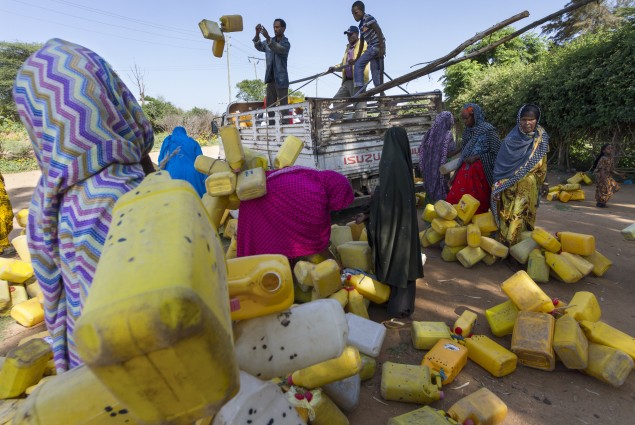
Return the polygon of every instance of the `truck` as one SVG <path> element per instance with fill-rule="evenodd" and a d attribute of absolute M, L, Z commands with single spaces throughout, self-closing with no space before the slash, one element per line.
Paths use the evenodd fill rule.
<path fill-rule="evenodd" d="M 288 105 L 263 108 L 262 102 L 232 102 L 222 118 L 221 125 L 235 125 L 238 129 L 243 147 L 267 157 L 270 165 L 286 137 L 292 135 L 304 141 L 304 147 L 294 165 L 339 172 L 348 178 L 359 201 L 367 197 L 378 183 L 379 164 L 385 131 L 394 126 L 405 127 L 410 142 L 414 173 L 418 162 L 418 150 L 420 142 L 442 108 L 442 96 L 440 91 L 414 94 L 384 96 L 361 99 L 306 98 L 302 101 Z"/>

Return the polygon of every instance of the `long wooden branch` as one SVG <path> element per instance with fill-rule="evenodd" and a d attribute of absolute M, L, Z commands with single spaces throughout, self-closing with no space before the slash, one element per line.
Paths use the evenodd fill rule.
<path fill-rule="evenodd" d="M 396 78 L 389 82 L 380 85 L 362 94 L 361 96 L 367 97 L 394 87 L 420 77 L 429 73 L 428 70 L 433 68 L 445 62 L 461 53 L 467 47 L 493 33 L 517 21 L 529 16 L 529 12 L 525 11 L 507 19 L 472 37 L 462 43 L 449 53 L 444 56 L 433 61 L 429 64 L 422 68 Z"/>

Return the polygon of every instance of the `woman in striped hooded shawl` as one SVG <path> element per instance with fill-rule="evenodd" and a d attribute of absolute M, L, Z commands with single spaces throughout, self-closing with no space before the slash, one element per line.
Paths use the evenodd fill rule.
<path fill-rule="evenodd" d="M 539 193 L 547 171 L 547 160 L 546 155 L 548 151 L 549 137 L 543 127 L 539 125 L 540 115 L 540 110 L 536 105 L 526 104 L 521 107 L 517 116 L 517 124 L 506 137 L 497 157 L 494 172 L 495 181 L 492 191 L 491 211 L 499 226 L 498 239 L 510 247 L 516 243 L 521 232 L 534 229 L 537 209 L 539 204 Z"/>
<path fill-rule="evenodd" d="M 485 121 L 484 115 L 480 106 L 473 103 L 467 103 L 461 111 L 461 118 L 465 124 L 465 128 L 462 139 L 461 163 L 453 178 L 453 182 L 449 193 L 445 200 L 452 204 L 457 204 L 463 195 L 470 194 L 480 202 L 477 213 L 482 213 L 488 211 L 490 199 L 494 165 L 501 143 L 494 126 Z"/>
<path fill-rule="evenodd" d="M 18 73 L 13 92 L 19 115 L 28 132 L 42 175 L 34 191 L 29 210 L 27 238 L 35 274 L 44 295 L 45 322 L 53 341 L 54 360 L 58 373 L 82 364 L 73 341 L 73 330 L 89 292 L 96 266 L 110 225 L 112 208 L 119 197 L 137 186 L 152 168 L 148 155 L 153 145 L 153 132 L 134 96 L 106 61 L 87 48 L 58 39 L 52 39 L 27 59 Z"/>

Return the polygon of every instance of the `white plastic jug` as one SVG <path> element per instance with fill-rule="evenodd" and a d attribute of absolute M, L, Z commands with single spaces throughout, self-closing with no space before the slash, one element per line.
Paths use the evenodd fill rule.
<path fill-rule="evenodd" d="M 380 352 L 386 332 L 386 328 L 381 324 L 351 313 L 346 313 L 346 319 L 349 327 L 348 344 L 354 346 L 362 353 L 372 357 L 377 357 Z"/>

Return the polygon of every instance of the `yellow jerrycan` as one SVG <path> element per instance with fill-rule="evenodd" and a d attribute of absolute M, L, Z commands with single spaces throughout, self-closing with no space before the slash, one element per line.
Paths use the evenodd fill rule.
<path fill-rule="evenodd" d="M 535 242 L 546 250 L 550 252 L 556 253 L 560 251 L 561 245 L 557 238 L 542 228 L 536 227 L 532 232 L 532 237 Z"/>
<path fill-rule="evenodd" d="M 221 58 L 223 54 L 225 46 L 225 40 L 224 35 L 223 33 L 223 38 L 216 40 L 213 41 L 212 50 L 214 56 L 218 58 Z"/>
<path fill-rule="evenodd" d="M 241 15 L 225 15 L 220 17 L 220 21 L 221 25 L 220 26 L 221 30 L 226 33 L 229 32 L 238 32 L 243 30 L 243 20 Z"/>
<path fill-rule="evenodd" d="M 268 160 L 265 154 L 255 151 L 250 149 L 244 148 L 245 164 L 243 168 L 250 169 L 261 168 L 265 171 L 269 170 Z"/>
<path fill-rule="evenodd" d="M 218 237 L 207 216 L 200 199 L 188 182 L 170 179 L 168 172 L 150 174 L 138 187 L 119 198 L 112 211 L 113 219 L 82 315 L 76 323 L 75 336 L 78 351 L 83 361 L 116 398 L 122 402 L 139 421 L 148 424 L 189 424 L 201 417 L 212 415 L 238 391 L 239 380 L 238 367 L 234 354 L 226 277 L 226 267 Z"/>
<path fill-rule="evenodd" d="M 347 280 L 348 284 L 352 285 L 362 296 L 377 304 L 382 304 L 388 301 L 391 291 L 391 287 L 363 274 L 357 274 L 355 275 L 350 275 L 350 279 Z"/>
<path fill-rule="evenodd" d="M 594 267 L 592 273 L 596 276 L 600 277 L 604 275 L 612 265 L 612 261 L 610 260 L 599 252 L 595 250 L 591 255 L 585 256 L 583 258 L 593 264 Z"/>
<path fill-rule="evenodd" d="M 473 216 L 472 223 L 476 224 L 480 229 L 482 234 L 492 233 L 498 229 L 491 211 L 487 211 L 487 212 L 479 214 Z"/>
<path fill-rule="evenodd" d="M 371 250 L 367 241 L 352 241 L 341 244 L 336 248 L 340 256 L 343 267 L 346 268 L 358 269 L 367 272 L 372 272 L 372 265 Z"/>
<path fill-rule="evenodd" d="M 0 266 L 0 280 L 4 280 L 20 284 L 31 278 L 34 273 L 33 268 L 29 262 L 15 259 L 11 259 L 5 262 L 4 260 Z"/>
<path fill-rule="evenodd" d="M 390 418 L 387 425 L 418 425 L 422 424 L 429 425 L 455 425 L 459 423 L 450 418 L 445 416 L 445 412 L 437 410 L 429 406 L 425 406 L 421 408 L 398 416 Z"/>
<path fill-rule="evenodd" d="M 449 246 L 446 244 L 443 248 L 441 254 L 442 259 L 447 262 L 456 262 L 458 261 L 457 254 L 465 248 L 467 247 L 465 246 L 461 246 L 453 247 Z"/>
<path fill-rule="evenodd" d="M 8 282 L 3 280 L 0 280 L 0 310 L 4 310 L 6 308 L 11 305 L 11 301 L 12 301 L 9 288 Z"/>
<path fill-rule="evenodd" d="M 286 167 L 293 166 L 301 152 L 304 147 L 304 142 L 297 137 L 292 135 L 286 137 L 285 140 L 281 146 L 274 159 L 274 169 L 280 169 Z"/>
<path fill-rule="evenodd" d="M 555 354 L 553 348 L 553 340 L 555 321 L 551 314 L 527 311 L 521 311 L 518 315 L 512 336 L 511 347 L 511 351 L 517 355 L 520 363 L 526 366 L 549 371 L 555 370 Z"/>
<path fill-rule="evenodd" d="M 456 254 L 457 260 L 466 268 L 470 268 L 476 264 L 484 258 L 486 254 L 480 247 L 473 247 L 467 246 Z"/>
<path fill-rule="evenodd" d="M 469 224 L 480 205 L 480 202 L 470 194 L 464 194 L 461 198 L 458 204 L 457 213 L 458 218 L 465 224 Z"/>
<path fill-rule="evenodd" d="M 240 135 L 238 129 L 232 125 L 221 126 L 219 130 L 220 135 L 223 146 L 226 159 L 229 165 L 234 172 L 237 172 L 241 170 L 244 164 L 245 158 L 243 147 L 240 139 Z"/>
<path fill-rule="evenodd" d="M 427 204 L 424 209 L 424 211 L 422 215 L 422 220 L 428 222 L 428 223 L 432 222 L 433 219 L 439 217 L 435 209 L 434 204 Z"/>
<path fill-rule="evenodd" d="M 531 237 L 521 240 L 521 241 L 510 247 L 509 254 L 521 264 L 526 264 L 528 260 L 530 253 L 535 249 L 539 247 L 538 243 Z"/>
<path fill-rule="evenodd" d="M 622 351 L 635 360 L 635 338 L 601 321 L 593 322 L 582 320 L 580 324 L 589 341 L 615 348 Z"/>
<path fill-rule="evenodd" d="M 204 193 L 202 199 L 201 199 L 205 209 L 207 212 L 214 229 L 218 230 L 220 226 L 220 223 L 224 213 L 226 211 L 229 202 L 227 196 L 212 196 L 207 193 Z"/>
<path fill-rule="evenodd" d="M 355 221 L 351 221 L 346 224 L 351 230 L 352 240 L 357 241 L 359 241 L 362 233 L 365 229 L 365 224 L 363 223 L 356 223 Z"/>
<path fill-rule="evenodd" d="M 380 391 L 382 398 L 389 400 L 422 404 L 429 404 L 444 398 L 444 391 L 440 391 L 441 385 L 437 376 L 432 376 L 432 372 L 428 366 L 400 364 L 387 361 L 383 363 L 382 368 L 381 384 Z"/>
<path fill-rule="evenodd" d="M 435 344 L 429 352 L 425 355 L 421 364 L 429 367 L 432 371 L 441 375 L 442 385 L 447 385 L 453 381 L 467 363 L 468 356 L 468 352 L 466 347 L 452 340 L 446 339 L 441 339 Z"/>
<path fill-rule="evenodd" d="M 584 173 L 582 172 L 578 172 L 571 177 L 567 179 L 567 183 L 572 184 L 578 184 L 582 183 Z"/>
<path fill-rule="evenodd" d="M 27 209 L 21 209 L 15 216 L 18 223 L 20 227 L 25 228 L 27 227 L 28 221 L 29 210 Z"/>
<path fill-rule="evenodd" d="M 588 347 L 588 366 L 583 372 L 615 387 L 621 386 L 625 381 L 634 367 L 634 362 L 632 358 L 620 350 L 591 342 Z"/>
<path fill-rule="evenodd" d="M 481 233 L 480 228 L 475 224 L 471 223 L 467 225 L 467 246 L 475 248 L 480 247 L 481 241 Z"/>
<path fill-rule="evenodd" d="M 524 270 L 520 270 L 502 283 L 501 288 L 517 307 L 521 311 L 551 312 L 555 307 L 552 301 L 536 283 L 531 278 Z"/>
<path fill-rule="evenodd" d="M 432 220 L 431 227 L 437 233 L 444 236 L 448 228 L 459 227 L 459 223 L 454 220 L 450 220 L 444 219 L 439 217 Z"/>
<path fill-rule="evenodd" d="M 11 317 L 23 326 L 28 327 L 34 326 L 44 321 L 44 311 L 42 306 L 37 298 L 32 298 L 28 300 L 13 306 L 11 310 Z"/>
<path fill-rule="evenodd" d="M 366 306 L 364 302 L 364 297 L 353 287 L 344 288 L 348 291 L 348 302 L 345 310 L 350 313 L 357 315 L 366 319 L 369 319 L 368 311 Z"/>
<path fill-rule="evenodd" d="M 584 277 L 582 273 L 565 257 L 559 254 L 547 251 L 545 253 L 545 259 L 548 266 L 556 277 L 566 283 L 575 283 Z"/>
<path fill-rule="evenodd" d="M 564 315 L 557 320 L 555 324 L 553 347 L 558 357 L 567 368 L 572 369 L 586 369 L 588 362 L 588 341 L 576 320 L 572 317 L 568 315 Z"/>
<path fill-rule="evenodd" d="M 498 337 L 501 337 L 512 334 L 519 310 L 511 300 L 508 300 L 500 304 L 490 308 L 485 311 L 485 315 L 491 330 L 494 335 Z"/>
<path fill-rule="evenodd" d="M 50 345 L 42 339 L 32 339 L 24 344 L 15 348 L 8 352 L 0 370 L 0 399 L 14 398 L 22 394 L 29 387 L 36 384 L 43 376 L 48 360 L 52 357 L 52 353 Z"/>
<path fill-rule="evenodd" d="M 431 227 L 424 231 L 424 235 L 428 246 L 436 245 L 438 243 L 442 240 L 444 239 L 444 235 L 441 234 L 437 232 Z M 422 242 L 422 246 L 427 247 L 423 244 Z"/>
<path fill-rule="evenodd" d="M 263 168 L 257 167 L 257 168 L 246 170 L 238 174 L 236 182 L 236 194 L 241 201 L 245 201 L 258 198 L 267 194 L 266 185 L 266 176 Z"/>
<path fill-rule="evenodd" d="M 373 377 L 376 371 L 377 366 L 377 362 L 373 357 L 367 356 L 361 353 L 360 352 L 360 356 L 362 361 L 362 365 L 361 369 L 359 373 L 362 381 L 367 380 Z"/>
<path fill-rule="evenodd" d="M 313 395 L 310 401 L 310 405 L 314 412 L 315 416 L 310 422 L 313 425 L 349 425 L 349 421 L 347 417 L 334 402 L 330 399 L 326 393 L 321 390 L 317 389 L 308 393 Z"/>
<path fill-rule="evenodd" d="M 455 335 L 459 335 L 463 337 L 467 337 L 471 336 L 473 327 L 475 326 L 477 319 L 477 314 L 469 310 L 465 310 L 459 317 L 455 322 L 452 331 Z"/>
<path fill-rule="evenodd" d="M 585 256 L 591 255 L 595 250 L 595 237 L 591 235 L 569 232 L 558 232 L 557 235 L 559 237 L 562 247 L 562 251 Z"/>
<path fill-rule="evenodd" d="M 69 424 L 94 425 L 133 425 L 139 423 L 131 415 L 127 408 L 121 404 L 86 366 L 82 365 L 55 377 L 40 385 L 25 401 L 18 409 L 13 424 L 17 425 L 65 425 Z M 74 403 L 71 409 L 68 403 L 73 400 L 82 402 Z"/>
<path fill-rule="evenodd" d="M 437 215 L 440 219 L 447 220 L 454 220 L 457 216 L 457 211 L 452 204 L 444 200 L 438 200 L 434 205 L 434 209 Z"/>
<path fill-rule="evenodd" d="M 570 302 L 569 305 L 565 311 L 565 314 L 572 317 L 579 322 L 584 320 L 592 322 L 596 322 L 600 320 L 601 316 L 601 310 L 597 299 L 593 293 L 586 291 L 580 291 L 575 293 Z"/>
<path fill-rule="evenodd" d="M 549 268 L 546 262 L 545 258 L 540 249 L 533 249 L 529 255 L 527 266 L 527 272 L 530 277 L 536 282 L 543 283 L 547 283 L 549 280 Z"/>
<path fill-rule="evenodd" d="M 458 227 L 448 228 L 445 233 L 445 239 L 444 239 L 446 247 L 463 247 L 467 246 L 467 226 L 460 226 Z"/>
<path fill-rule="evenodd" d="M 468 358 L 473 361 L 486 370 L 495 377 L 501 377 L 509 374 L 515 371 L 517 365 L 518 357 L 513 353 L 488 337 L 484 335 L 475 335 L 463 340 L 468 350 Z"/>
<path fill-rule="evenodd" d="M 469 420 L 476 425 L 496 425 L 503 422 L 507 414 L 508 409 L 505 403 L 489 389 L 484 387 L 453 404 L 448 410 L 448 415 L 459 423 L 467 425 Z"/>
<path fill-rule="evenodd" d="M 414 348 L 421 350 L 429 350 L 441 339 L 450 339 L 451 335 L 450 330 L 446 323 L 442 322 L 427 322 L 413 321 L 412 324 L 411 335 Z"/>
<path fill-rule="evenodd" d="M 272 254 L 273 255 L 258 255 L 231 259 L 227 260 L 227 283 L 229 295 L 232 320 L 244 320 L 277 312 L 288 309 L 293 303 L 294 294 L 293 287 L 293 280 L 289 263 L 285 256 Z"/>
<path fill-rule="evenodd" d="M 633 223 L 620 231 L 620 232 L 625 240 L 631 240 L 629 241 L 635 240 L 635 223 Z"/>
<path fill-rule="evenodd" d="M 577 254 L 572 254 L 568 252 L 563 251 L 559 254 L 563 257 L 579 271 L 583 276 L 583 277 L 588 275 L 592 272 L 594 267 L 593 264 L 586 260 L 581 256 Z"/>
<path fill-rule="evenodd" d="M 219 26 L 216 22 L 205 19 L 202 19 L 198 24 L 201 31 L 204 37 L 204 38 L 214 40 L 223 40 L 223 34 Z"/>
<path fill-rule="evenodd" d="M 287 381 L 289 385 L 297 385 L 305 388 L 312 389 L 317 388 L 330 383 L 345 379 L 358 373 L 362 367 L 362 361 L 358 349 L 352 346 L 347 346 L 339 357 L 322 362 L 294 372 L 288 376 Z"/>
<path fill-rule="evenodd" d="M 12 239 L 11 244 L 12 244 L 21 260 L 30 263 L 31 261 L 31 256 L 28 248 L 27 241 L 27 235 L 21 235 Z"/>
<path fill-rule="evenodd" d="M 208 176 L 205 181 L 206 190 L 209 195 L 214 196 L 225 196 L 234 193 L 236 189 L 236 174 L 230 170 L 225 172 L 219 172 Z"/>
<path fill-rule="evenodd" d="M 339 246 L 345 243 L 354 241 L 353 232 L 351 226 L 342 226 L 335 224 L 331 226 L 330 241 L 333 246 L 337 248 Z"/>
<path fill-rule="evenodd" d="M 494 239 L 489 237 L 481 236 L 480 239 L 480 247 L 486 252 L 499 258 L 506 258 L 509 253 L 509 248 Z"/>
<path fill-rule="evenodd" d="M 194 164 L 194 168 L 201 173 L 208 175 L 220 172 L 228 172 L 232 171 L 230 166 L 226 161 L 219 159 L 212 158 L 204 155 L 198 155 L 195 160 Z"/>
<path fill-rule="evenodd" d="M 311 280 L 315 290 L 321 298 L 327 297 L 341 289 L 342 283 L 339 265 L 334 259 L 328 259 L 317 264 L 313 264 L 310 270 Z"/>

